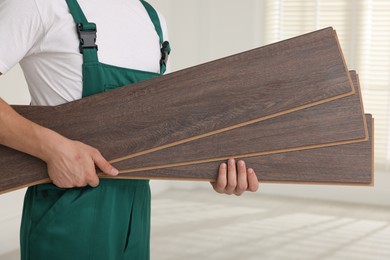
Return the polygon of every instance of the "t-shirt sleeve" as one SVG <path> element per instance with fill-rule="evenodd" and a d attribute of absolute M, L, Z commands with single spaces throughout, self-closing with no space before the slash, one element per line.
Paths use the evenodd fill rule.
<path fill-rule="evenodd" d="M 0 3 L 0 72 L 4 74 L 25 57 L 32 54 L 39 49 L 39 40 L 43 37 L 45 32 L 39 11 L 38 10 L 35 0 L 2 0 Z"/>

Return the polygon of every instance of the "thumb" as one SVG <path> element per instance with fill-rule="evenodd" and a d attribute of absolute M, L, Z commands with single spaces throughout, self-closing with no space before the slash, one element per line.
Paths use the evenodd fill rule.
<path fill-rule="evenodd" d="M 118 175 L 119 171 L 115 168 L 98 152 L 93 154 L 92 158 L 97 167 L 101 170 L 106 174 L 109 175 L 114 176 Z"/>

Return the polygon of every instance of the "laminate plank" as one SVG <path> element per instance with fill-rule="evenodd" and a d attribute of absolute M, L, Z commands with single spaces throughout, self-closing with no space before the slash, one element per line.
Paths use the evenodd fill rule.
<path fill-rule="evenodd" d="M 145 169 L 163 168 L 168 165 L 201 161 L 219 161 L 234 157 L 244 157 L 305 149 L 309 146 L 313 148 L 367 140 L 368 136 L 358 78 L 355 71 L 351 71 L 350 74 L 356 90 L 354 95 L 339 99 L 263 121 L 192 141 L 143 155 L 118 162 L 113 165 L 119 169 L 126 169 L 134 171 L 141 171 Z"/>
<path fill-rule="evenodd" d="M 371 115 L 366 114 L 366 118 L 369 132 L 369 140 L 356 143 L 289 152 L 244 158 L 248 167 L 254 168 L 260 182 L 269 183 L 295 183 L 308 184 L 363 185 L 373 185 L 374 177 L 373 167 L 374 161 L 373 153 L 374 149 L 373 144 L 374 135 L 373 131 L 374 125 L 374 120 Z M 219 164 L 226 161 L 218 161 L 214 162 L 204 163 L 165 168 L 138 172 L 131 172 L 127 173 L 122 171 L 118 178 L 127 179 L 168 179 L 202 181 L 215 181 L 217 177 L 217 173 Z"/>
<path fill-rule="evenodd" d="M 347 96 L 352 95 L 354 91 L 335 32 L 331 27 L 311 33 L 180 71 L 120 88 L 55 107 L 38 107 L 14 106 L 17 111 L 32 121 L 52 129 L 69 138 L 81 141 L 99 149 L 106 158 L 110 160 L 143 154 L 243 126 Z M 0 146 L 1 179 L 0 192 L 42 182 L 47 176 L 45 164 L 38 159 Z"/>

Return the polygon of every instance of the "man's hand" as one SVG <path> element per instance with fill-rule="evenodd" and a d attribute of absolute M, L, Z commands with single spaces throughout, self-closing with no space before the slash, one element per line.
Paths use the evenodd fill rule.
<path fill-rule="evenodd" d="M 119 172 L 109 164 L 103 157 L 97 149 L 82 143 L 68 139 L 53 131 L 38 125 L 28 120 L 17 113 L 4 101 L 0 97 L 0 144 L 4 145 L 42 159 L 47 163 L 49 176 L 55 185 L 62 188 L 79 187 L 89 185 L 94 187 L 99 184 L 99 180 L 96 174 L 95 165 L 105 173 L 114 176 Z"/>
<path fill-rule="evenodd" d="M 240 160 L 236 163 L 234 159 L 229 159 L 227 165 L 226 163 L 222 163 L 219 168 L 219 172 L 217 181 L 211 183 L 215 191 L 222 194 L 226 194 L 230 195 L 234 194 L 240 196 L 243 192 L 248 191 L 254 192 L 258 190 L 259 184 L 257 177 L 253 169 L 249 168 L 247 169 L 244 161 Z"/>
<path fill-rule="evenodd" d="M 118 170 L 111 166 L 104 158 L 98 150 L 81 142 L 65 139 L 61 141 L 61 145 L 56 144 L 56 151 L 53 151 L 50 156 L 46 160 L 48 169 L 48 173 L 50 178 L 56 186 L 63 188 L 80 187 L 86 186 L 88 185 L 94 187 L 98 186 L 99 182 L 99 178 L 96 174 L 95 165 L 105 173 L 112 176 L 116 176 L 118 174 Z"/>

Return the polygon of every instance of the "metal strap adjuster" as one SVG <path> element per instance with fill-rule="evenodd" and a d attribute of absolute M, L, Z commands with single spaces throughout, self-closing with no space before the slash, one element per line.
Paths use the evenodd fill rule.
<path fill-rule="evenodd" d="M 79 46 L 80 53 L 83 53 L 83 49 L 86 48 L 96 48 L 97 50 L 98 46 L 96 44 L 97 31 L 96 28 L 92 30 L 83 30 L 83 27 L 81 23 L 77 25 L 77 31 L 80 43 Z"/>
<path fill-rule="evenodd" d="M 169 42 L 168 41 L 164 41 L 162 44 L 161 53 L 160 65 L 162 65 L 166 66 L 168 61 L 168 59 L 170 52 Z"/>

